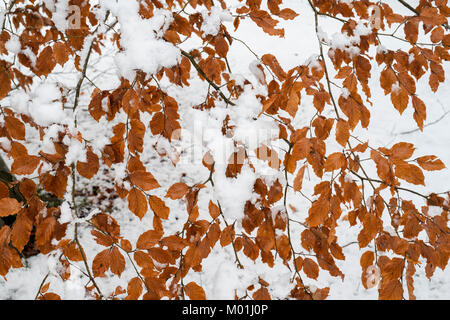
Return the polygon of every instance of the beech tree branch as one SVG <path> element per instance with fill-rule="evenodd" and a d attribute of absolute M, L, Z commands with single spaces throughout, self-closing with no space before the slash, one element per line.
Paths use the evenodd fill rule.
<path fill-rule="evenodd" d="M 83 261 L 90 280 L 93 284 L 97 291 L 101 299 L 102 297 L 103 299 L 103 295 L 96 282 L 95 281 L 95 280 L 91 273 L 89 266 L 87 262 L 87 258 L 85 254 L 84 250 L 79 241 L 78 236 L 78 225 L 76 222 L 75 227 L 75 232 L 74 230 L 75 235 L 75 239 L 74 239 L 79 249 L 82 256 Z"/>
<path fill-rule="evenodd" d="M 398 0 L 398 2 L 399 2 L 405 7 L 416 14 L 418 16 L 420 16 L 420 12 L 418 11 L 405 1 L 403 0 Z M 449 29 L 449 25 L 445 23 L 441 25 L 448 30 Z"/>
<path fill-rule="evenodd" d="M 231 102 L 223 93 L 219 87 L 219 86 L 214 83 L 211 79 L 209 79 L 205 72 L 202 70 L 195 60 L 194 57 L 187 52 L 183 50 L 181 50 L 181 54 L 188 58 L 192 64 L 202 77 L 205 78 L 208 83 L 218 92 L 220 96 L 226 103 L 230 105 L 235 106 L 235 103 Z"/>

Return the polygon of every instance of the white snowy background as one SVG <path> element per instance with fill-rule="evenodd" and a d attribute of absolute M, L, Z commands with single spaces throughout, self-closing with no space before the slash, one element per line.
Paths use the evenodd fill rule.
<path fill-rule="evenodd" d="M 318 54 L 319 49 L 314 27 L 314 15 L 306 0 L 286 0 L 282 3 L 299 14 L 294 20 L 280 22 L 280 27 L 285 27 L 285 38 L 269 37 L 250 20 L 242 21 L 236 33 L 228 16 L 219 9 L 204 23 L 204 31 L 214 33 L 222 20 L 232 36 L 245 42 L 234 41 L 230 48 L 228 58 L 234 79 L 248 78 L 256 88 L 245 94 L 236 102 L 237 106 L 232 115 L 243 131 L 247 126 L 247 116 L 260 112 L 261 106 L 254 97 L 256 91 L 265 92 L 251 70 L 256 58 L 249 48 L 259 57 L 266 53 L 274 54 L 285 70 L 309 61 Z M 413 111 L 411 104 L 401 117 L 379 85 L 378 74 L 382 69 L 372 60 L 372 77 L 369 84 L 372 91 L 371 121 L 368 129 L 357 128 L 354 134 L 371 145 L 389 147 L 400 141 L 412 142 L 416 148 L 414 156 L 435 154 L 450 168 L 450 93 L 448 80 L 441 84 L 438 92 L 432 93 L 427 83 L 428 76 L 422 77 L 417 86 L 417 93 L 427 105 L 427 117 L 423 132 L 419 131 L 412 115 Z M 98 15 L 107 7 L 118 19 L 125 51 L 119 54 L 112 48 L 102 48 L 102 56 L 94 52 L 89 62 L 88 77 L 103 90 L 116 88 L 118 75 L 133 79 L 134 75 L 130 70 L 138 68 L 150 73 L 180 58 L 179 52 L 155 39 L 150 29 L 157 29 L 165 23 L 166 11 L 144 23 L 133 11 L 134 0 L 117 1 L 101 0 L 103 8 Z M 258 276 L 270 283 L 269 290 L 273 298 L 285 298 L 293 287 L 291 271 L 277 258 L 274 269 L 260 262 L 253 262 L 240 252 L 239 256 L 246 269 L 237 268 L 231 246 L 223 249 L 218 243 L 208 258 L 203 261 L 203 271 L 198 273 L 191 272 L 185 282 L 192 280 L 202 285 L 208 299 L 234 299 L 235 289 L 240 297 L 245 293 L 245 288 L 258 281 Z M 30 114 L 38 124 L 50 125 L 43 142 L 32 128 L 27 127 L 27 145 L 31 153 L 39 148 L 51 148 L 51 141 L 62 124 L 73 125 L 74 115 L 71 110 L 61 111 L 51 103 L 59 94 L 58 87 L 75 88 L 80 73 L 74 72 L 73 62 L 69 62 L 63 68 L 59 67 L 45 80 L 36 81 L 30 94 L 20 92 L 11 96 L 9 102 L 17 111 Z M 50 290 L 59 294 L 64 299 L 86 299 L 84 286 L 88 281 L 77 268 L 71 268 L 72 275 L 68 281 L 62 282 L 55 271 L 58 256 L 50 254 L 34 256 L 28 259 L 24 268 L 11 270 L 4 279 L 0 279 L 0 299 L 34 299 L 43 278 L 49 273 Z M 345 280 L 332 277 L 322 269 L 317 282 L 304 277 L 306 284 L 315 284 L 320 288 L 330 286 L 329 299 L 376 299 L 378 295 L 377 287 L 367 290 L 361 284 L 360 256 L 367 248 L 360 250 L 356 242 L 359 226 L 350 227 L 348 221 L 341 221 L 337 231 L 338 240 L 346 257 L 345 261 L 335 261 L 345 275 Z M 191 107 L 202 102 L 207 91 L 207 83 L 193 76 L 189 85 L 181 88 L 163 80 L 160 85 L 178 101 L 182 127 L 192 136 L 197 133 L 195 126 L 199 123 L 212 134 L 219 131 L 225 112 L 222 104 L 207 113 Z M 153 191 L 162 198 L 174 182 L 185 181 L 188 185 L 205 181 L 210 173 L 199 161 L 188 157 L 192 151 L 192 142 L 185 138 L 176 149 L 185 151 L 175 169 L 168 159 L 162 160 L 152 147 L 140 158 L 162 187 Z M 240 219 L 239 210 L 250 196 L 255 175 L 244 167 L 242 176 L 235 182 L 217 179 L 215 188 L 200 192 L 199 204 L 200 218 L 208 217 L 207 206 L 209 199 L 219 199 L 229 220 Z M 111 128 L 118 121 L 126 119 L 126 115 L 121 113 L 111 125 L 103 117 L 98 124 L 90 116 L 87 107 L 93 86 L 85 80 L 76 117 L 84 138 L 94 142 L 94 152 L 100 150 L 112 136 Z M 450 270 L 437 269 L 431 280 L 426 279 L 423 262 L 414 277 L 415 293 L 418 299 L 450 299 Z M 112 215 L 120 224 L 122 235 L 134 244 L 140 234 L 152 227 L 153 212 L 149 211 L 141 221 L 128 210 L 126 200 L 115 199 Z M 412 186 L 420 192 L 444 192 L 450 189 L 450 169 L 426 173 L 426 187 Z M 114 165 L 107 175 L 101 169 L 91 181 L 79 180 L 77 188 L 87 188 L 93 183 L 101 188 L 112 187 L 114 179 L 121 180 L 125 174 L 125 166 Z M 170 219 L 163 224 L 167 234 L 179 229 L 187 218 L 184 201 L 166 199 L 166 205 L 170 207 Z M 104 293 L 112 292 L 117 285 L 127 288 L 127 281 L 136 275 L 128 261 L 125 272 L 119 277 L 108 273 L 108 277 L 95 279 Z M 293 124 L 298 128 L 307 125 L 316 111 L 311 100 L 304 96 Z M 340 23 L 326 17 L 319 17 L 323 35 L 336 42 L 342 41 L 340 33 Z M 89 228 L 79 230 L 80 238 L 90 262 L 103 249 L 93 241 Z M 298 213 L 290 213 L 293 219 L 305 220 L 309 203 L 289 188 L 288 202 L 298 209 Z M 82 160 L 85 155 L 75 139 L 66 158 L 67 162 Z M 219 137 L 207 135 L 191 139 L 213 148 L 221 143 Z M 383 46 L 390 49 L 405 48 L 405 43 L 389 37 L 381 37 Z M 305 175 L 303 192 L 311 195 L 315 180 Z M 163 147 L 165 142 L 147 133 L 144 145 L 152 146 L 156 141 Z M 186 51 L 200 46 L 201 42 L 193 39 L 180 45 Z M 295 245 L 300 248 L 300 231 L 295 224 L 291 224 Z M 66 202 L 62 217 L 65 221 L 75 221 Z M 395 11 L 406 14 L 411 14 L 395 1 L 388 1 Z M 257 125 L 267 129 L 271 122 L 269 118 L 261 117 Z M 21 49 L 11 40 L 8 50 L 17 52 Z M 417 205 L 423 204 L 423 200 L 408 195 Z M 145 124 L 152 119 L 144 114 L 141 118 Z M 375 169 L 368 166 L 370 176 L 375 176 Z M 86 54 L 87 45 L 91 39 L 86 39 L 83 58 Z M 226 1 L 231 8 L 237 1 Z M 337 98 L 341 93 L 333 89 L 333 93 Z M 276 173 L 267 171 L 268 179 Z M 450 72 L 448 64 L 444 64 L 445 71 Z M 332 152 L 333 146 L 327 146 L 327 152 Z M 49 7 L 53 0 L 44 0 Z M 74 230 L 68 228 L 68 238 Z"/>

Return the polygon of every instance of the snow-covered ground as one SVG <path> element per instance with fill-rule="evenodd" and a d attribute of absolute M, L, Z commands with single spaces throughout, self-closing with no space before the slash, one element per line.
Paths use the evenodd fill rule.
<path fill-rule="evenodd" d="M 435 154 L 450 168 L 450 94 L 448 79 L 444 82 L 436 93 L 432 93 L 427 83 L 429 77 L 422 78 L 417 86 L 417 93 L 427 105 L 427 117 L 423 132 L 416 130 L 417 126 L 413 119 L 411 106 L 400 116 L 379 86 L 377 76 L 372 76 L 369 85 L 372 90 L 371 122 L 368 129 L 359 128 L 353 133 L 363 140 L 368 139 L 371 145 L 389 147 L 400 141 L 415 143 L 415 155 Z M 247 46 L 235 40 L 231 46 L 228 58 L 231 70 L 237 79 L 242 75 L 258 83 L 249 66 L 256 60 L 249 48 L 260 57 L 266 53 L 273 53 L 285 70 L 305 62 L 318 53 L 318 45 L 314 28 L 314 15 L 306 1 L 286 0 L 283 4 L 300 14 L 293 20 L 280 22 L 285 29 L 285 38 L 268 37 L 250 21 L 242 22 L 236 33 L 231 22 L 225 22 L 232 36 L 245 42 Z M 236 291 L 239 296 L 244 295 L 247 287 L 262 278 L 270 284 L 269 291 L 273 298 L 282 298 L 288 295 L 293 286 L 290 281 L 293 273 L 279 260 L 273 269 L 259 261 L 255 263 L 241 253 L 239 257 L 245 268 L 241 270 L 236 265 L 231 247 L 221 248 L 218 243 L 207 259 L 203 260 L 203 271 L 196 273 L 191 272 L 185 282 L 193 280 L 202 285 L 208 299 L 233 299 Z M 62 299 L 85 299 L 84 285 L 88 281 L 78 269 L 72 267 L 72 275 L 68 281 L 62 282 L 54 271 L 58 258 L 52 254 L 35 256 L 28 259 L 24 268 L 11 270 L 6 277 L 7 281 L 0 279 L 0 299 L 34 299 L 42 280 L 50 270 L 50 290 L 60 294 Z M 329 299 L 375 299 L 379 296 L 376 288 L 366 290 L 361 283 L 361 270 L 359 258 L 366 249 L 360 250 L 356 241 L 360 230 L 358 226 L 351 227 L 347 221 L 341 221 L 337 231 L 337 238 L 347 260 L 335 262 L 345 275 L 344 279 L 332 277 L 325 271 L 321 270 L 317 282 L 306 278 L 306 284 L 313 284 L 320 288 L 329 286 Z M 175 170 L 171 162 L 160 157 L 152 147 L 140 158 L 162 187 L 154 191 L 156 195 L 163 197 L 169 186 L 178 181 L 184 181 L 188 184 L 200 183 L 208 178 L 209 173 L 199 160 L 189 158 L 192 146 L 189 141 L 183 140 L 177 150 L 185 150 Z M 199 124 L 209 130 L 215 126 L 214 117 L 220 117 L 212 111 L 207 115 L 190 107 L 202 102 L 207 91 L 207 84 L 197 79 L 190 79 L 190 86 L 180 88 L 163 81 L 162 86 L 178 101 L 181 120 L 193 138 Z M 234 218 L 233 213 L 248 197 L 245 189 L 246 183 L 245 178 L 241 186 L 218 182 L 213 191 L 209 189 L 199 194 L 200 218 L 209 216 L 207 211 L 209 199 L 222 199 L 221 203 L 230 203 L 231 208 L 225 208 L 225 213 L 230 220 Z M 450 268 L 443 271 L 437 268 L 431 281 L 426 278 L 423 263 L 414 277 L 415 293 L 418 299 L 450 299 Z M 114 199 L 112 216 L 120 223 L 122 235 L 134 244 L 140 234 L 152 227 L 152 215 L 150 211 L 141 221 L 128 210 L 126 200 Z M 96 140 L 99 146 L 111 136 L 111 125 L 105 122 L 95 123 L 87 111 L 91 89 L 86 81 L 78 113 L 79 129 L 87 140 Z M 114 51 L 106 49 L 102 56 L 95 55 L 91 61 L 92 80 L 100 84 L 101 89 L 110 89 L 116 86 Z M 450 169 L 428 173 L 426 177 L 426 187 L 413 187 L 420 192 L 443 192 L 450 189 Z M 170 219 L 164 223 L 165 232 L 179 230 L 186 218 L 185 204 L 180 200 L 165 200 L 171 211 Z M 112 292 L 117 285 L 127 288 L 127 281 L 136 275 L 129 262 L 120 278 L 110 273 L 108 277 L 95 279 L 104 292 Z M 107 177 L 101 171 L 90 181 L 79 180 L 77 188 L 89 188 L 92 182 L 101 188 L 112 187 L 113 173 L 124 169 L 115 166 Z M 297 127 L 307 125 L 315 111 L 311 99 L 304 97 L 294 122 Z M 90 263 L 100 250 L 93 240 L 89 228 L 79 230 L 80 239 Z M 297 213 L 292 212 L 292 218 L 298 220 L 305 219 L 309 202 L 289 190 L 289 203 L 298 209 Z M 67 74 L 52 75 L 48 81 L 59 81 L 69 88 L 73 87 L 78 79 L 67 66 Z M 326 17 L 320 17 L 322 32 L 331 38 L 339 31 L 340 25 Z M 390 38 L 382 39 L 383 46 L 391 49 L 405 46 L 402 42 Z M 303 192 L 310 195 L 315 183 L 307 178 L 303 185 Z M 293 238 L 300 244 L 299 231 L 296 225 L 292 225 Z M 185 50 L 195 48 L 199 43 L 193 41 L 182 44 Z M 146 135 L 144 144 L 153 145 L 159 139 Z M 249 107 L 252 103 L 251 99 L 246 100 L 244 95 L 240 108 Z M 372 61 L 373 73 L 381 69 Z M 423 203 L 421 198 L 411 198 L 418 204 Z M 449 64 L 444 64 L 445 71 L 450 72 Z M 377 172 L 369 167 L 369 176 Z M 404 8 L 389 4 L 402 12 Z M 332 91 L 337 97 L 340 92 Z M 151 118 L 142 120 L 147 123 Z M 31 132 L 30 141 L 34 138 Z"/>

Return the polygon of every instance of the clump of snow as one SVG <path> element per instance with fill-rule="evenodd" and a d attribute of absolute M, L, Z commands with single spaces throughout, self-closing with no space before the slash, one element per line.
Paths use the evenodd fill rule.
<path fill-rule="evenodd" d="M 350 93 L 348 89 L 344 87 L 341 90 L 341 94 L 344 99 L 347 99 L 349 97 Z"/>
<path fill-rule="evenodd" d="M 258 64 L 260 67 L 260 64 L 258 60 L 255 60 L 250 63 L 249 68 L 252 73 L 256 78 L 256 79 L 262 83 L 265 83 L 265 78 L 264 73 L 259 67 L 258 69 Z"/>
<path fill-rule="evenodd" d="M 348 52 L 352 57 L 357 55 L 360 53 L 359 44 L 362 36 L 368 35 L 373 31 L 370 27 L 365 25 L 361 22 L 359 22 L 353 31 L 354 34 L 352 36 L 339 32 L 337 32 L 329 36 L 326 32 L 319 28 L 318 33 L 318 37 L 325 42 L 333 49 L 339 49 Z"/>
<path fill-rule="evenodd" d="M 120 42 L 124 50 L 118 53 L 115 57 L 115 61 L 119 74 L 130 80 L 134 80 L 135 70 L 141 70 L 149 74 L 153 74 L 163 67 L 171 67 L 180 61 L 180 50 L 170 43 L 165 41 L 161 38 L 172 22 L 173 18 L 171 12 L 163 9 L 156 9 L 153 17 L 149 19 L 142 19 L 139 13 L 139 3 L 135 0 L 120 0 L 116 1 L 102 0 L 101 3 L 103 8 L 110 10 L 113 15 L 117 16 L 120 25 L 121 37 Z"/>
<path fill-rule="evenodd" d="M 214 193 L 216 197 L 221 203 L 222 209 L 226 218 L 240 221 L 244 216 L 244 208 L 246 201 L 253 197 L 253 187 L 257 177 L 253 170 L 248 165 L 244 165 L 241 170 L 241 173 L 235 178 L 227 178 L 224 173 L 226 167 L 222 166 L 216 169 L 217 171 L 214 177 Z"/>
<path fill-rule="evenodd" d="M 46 8 L 53 12 L 55 11 L 55 0 L 43 0 L 43 2 Z"/>
<path fill-rule="evenodd" d="M 228 11 L 223 10 L 220 6 L 213 6 L 210 11 L 202 11 L 203 22 L 201 27 L 201 31 L 206 35 L 211 35 L 215 36 L 219 32 L 220 26 L 223 21 L 232 21 L 233 19 L 231 15 Z"/>
<path fill-rule="evenodd" d="M 215 267 L 215 273 L 213 278 L 214 280 L 211 284 L 211 294 L 209 299 L 221 299 L 230 300 L 234 299 L 234 289 L 238 287 L 237 283 L 238 284 L 240 280 L 233 261 L 231 260 L 226 260 L 216 266 Z"/>
<path fill-rule="evenodd" d="M 41 126 L 48 126 L 55 123 L 63 123 L 66 117 L 66 116 L 62 107 L 60 90 L 56 84 L 48 81 L 40 84 L 28 95 L 23 92 L 19 92 L 11 97 L 11 106 L 16 111 L 31 116 L 34 121 L 37 124 Z"/>
<path fill-rule="evenodd" d="M 391 90 L 392 93 L 397 92 L 399 90 L 400 90 L 401 87 L 400 87 L 399 83 L 393 83 Z"/>
<path fill-rule="evenodd" d="M 53 124 L 43 131 L 45 132 L 45 133 L 43 138 L 41 150 L 46 153 L 51 154 L 57 153 L 56 152 L 56 150 L 54 146 L 54 140 L 58 137 L 58 133 L 62 130 L 61 126 L 56 124 Z"/>
<path fill-rule="evenodd" d="M 59 0 L 55 3 L 54 8 L 55 12 L 53 14 L 52 19 L 55 24 L 56 28 L 63 33 L 66 29 L 68 25 L 68 21 L 66 19 L 69 12 L 68 11 L 69 0 Z"/>
<path fill-rule="evenodd" d="M 320 40 L 324 42 L 328 42 L 329 41 L 328 34 L 319 26 L 317 29 L 317 36 Z"/>
<path fill-rule="evenodd" d="M 321 64 L 319 62 L 320 55 L 316 54 L 312 54 L 304 63 L 304 65 L 308 66 L 312 69 L 314 68 L 318 69 L 321 68 Z M 331 50 L 330 51 L 331 53 Z"/>
<path fill-rule="evenodd" d="M 11 143 L 9 139 L 5 137 L 0 137 L 0 146 L 7 151 L 11 150 Z"/>
<path fill-rule="evenodd" d="M 72 211 L 68 202 L 63 202 L 61 206 L 60 207 L 61 214 L 59 218 L 59 222 L 62 224 L 70 222 L 73 220 Z"/>
<path fill-rule="evenodd" d="M 255 90 L 252 90 L 250 85 L 248 85 L 244 88 L 244 92 L 236 102 L 236 106 L 229 108 L 229 115 L 232 122 L 235 127 L 233 131 L 233 140 L 241 142 L 248 150 L 254 150 L 264 143 L 268 143 L 278 137 L 279 131 L 278 127 L 271 118 L 260 115 L 262 108 L 261 102 L 257 99 L 256 94 L 260 93 Z"/>
<path fill-rule="evenodd" d="M 431 206 L 431 204 L 428 208 L 428 210 L 427 214 L 432 217 L 438 216 L 442 214 L 443 210 L 441 207 L 437 206 Z"/>
<path fill-rule="evenodd" d="M 11 35 L 10 39 L 5 43 L 5 47 L 8 51 L 12 53 L 17 54 L 20 52 L 21 48 L 21 44 L 19 38 L 15 35 Z"/>
<path fill-rule="evenodd" d="M 86 150 L 81 142 L 77 139 L 73 137 L 71 138 L 67 135 L 63 138 L 63 143 L 68 146 L 68 150 L 65 156 L 66 162 L 69 165 L 73 163 L 76 163 L 77 161 L 86 162 Z"/>
<path fill-rule="evenodd" d="M 58 87 L 53 83 L 43 83 L 36 88 L 35 92 L 31 95 L 31 99 L 30 103 L 28 107 L 29 112 L 34 121 L 39 125 L 43 126 L 47 126 L 56 123 L 62 123 L 65 118 L 65 114 L 62 108 L 62 105 L 60 101 L 61 97 L 60 91 Z"/>
<path fill-rule="evenodd" d="M 64 282 L 64 296 L 67 297 L 71 297 L 67 299 L 75 300 L 79 300 L 86 299 L 86 290 L 82 284 L 80 280 L 82 278 L 82 274 L 80 270 L 77 268 L 71 268 L 71 274 L 69 279 Z"/>
<path fill-rule="evenodd" d="M 126 178 L 127 174 L 127 169 L 125 163 L 114 163 L 116 164 L 112 164 L 111 168 L 114 170 L 114 174 L 115 180 L 116 183 L 121 184 L 124 179 Z"/>

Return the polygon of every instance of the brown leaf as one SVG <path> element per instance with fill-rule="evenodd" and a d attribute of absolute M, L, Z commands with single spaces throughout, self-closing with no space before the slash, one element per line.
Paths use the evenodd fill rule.
<path fill-rule="evenodd" d="M 132 184 L 137 186 L 142 189 L 142 190 L 147 191 L 160 187 L 159 183 L 156 180 L 152 174 L 148 172 L 140 170 L 131 173 L 129 177 Z"/>
<path fill-rule="evenodd" d="M 63 250 L 64 254 L 69 260 L 74 261 L 83 261 L 83 257 L 82 254 L 75 241 L 73 241 L 67 245 Z"/>
<path fill-rule="evenodd" d="M 116 246 L 114 246 L 111 251 L 110 255 L 111 263 L 111 272 L 119 276 L 120 277 L 125 267 L 125 258 Z"/>
<path fill-rule="evenodd" d="M 413 155 L 415 149 L 413 144 L 409 143 L 401 142 L 396 144 L 390 149 L 392 154 L 390 157 L 393 160 L 405 160 L 409 158 Z"/>
<path fill-rule="evenodd" d="M 350 128 L 347 121 L 343 120 L 344 119 L 339 119 L 336 126 L 336 140 L 340 145 L 345 146 L 350 136 L 350 131 L 349 133 Z"/>
<path fill-rule="evenodd" d="M 444 30 L 441 26 L 437 26 L 439 27 L 434 28 L 431 34 L 430 38 L 433 43 L 437 43 L 443 40 L 444 38 Z"/>
<path fill-rule="evenodd" d="M 329 201 L 323 197 L 320 197 L 318 200 L 314 201 L 311 207 L 308 212 L 309 215 L 306 221 L 310 227 L 315 227 L 321 224 L 325 221 L 328 216 L 330 205 Z"/>
<path fill-rule="evenodd" d="M 68 61 L 68 56 L 69 56 L 66 45 L 64 43 L 60 42 L 56 42 L 53 46 L 53 50 L 56 62 L 62 66 Z"/>
<path fill-rule="evenodd" d="M 138 265 L 139 266 L 142 268 L 151 269 L 153 269 L 154 265 L 153 261 L 149 254 L 145 253 L 142 251 L 136 251 L 134 254 L 134 259 Z"/>
<path fill-rule="evenodd" d="M 128 140 L 127 138 L 128 146 L 130 152 L 137 153 L 143 152 L 143 141 L 146 129 L 145 125 L 138 119 L 131 119 L 130 122 L 131 128 L 128 133 Z"/>
<path fill-rule="evenodd" d="M 209 203 L 208 209 L 209 209 L 210 216 L 214 219 L 216 219 L 220 214 L 220 212 L 219 207 L 210 200 Z"/>
<path fill-rule="evenodd" d="M 418 29 L 419 19 L 414 18 L 409 20 L 405 23 L 404 31 L 406 40 L 407 40 L 413 44 L 417 42 L 418 36 Z"/>
<path fill-rule="evenodd" d="M 121 239 L 120 241 L 120 245 L 125 251 L 130 252 L 132 251 L 132 246 L 130 241 L 126 239 Z"/>
<path fill-rule="evenodd" d="M 32 174 L 40 163 L 40 161 L 39 157 L 33 156 L 23 155 L 25 156 L 16 157 L 11 167 L 11 173 L 14 174 L 21 175 Z"/>
<path fill-rule="evenodd" d="M 103 213 L 99 213 L 93 217 L 91 221 L 94 226 L 102 231 L 106 233 L 108 233 L 114 236 L 119 237 L 120 233 L 120 227 L 116 220 L 110 215 Z"/>
<path fill-rule="evenodd" d="M 84 177 L 88 179 L 90 179 L 98 172 L 99 166 L 99 159 L 97 155 L 90 150 L 88 150 L 86 154 L 86 162 L 82 162 L 78 161 L 77 164 L 77 171 Z"/>
<path fill-rule="evenodd" d="M 37 59 L 36 64 L 35 73 L 38 77 L 43 75 L 46 77 L 50 74 L 56 65 L 56 63 L 52 47 L 48 46 L 42 50 Z"/>
<path fill-rule="evenodd" d="M 328 287 L 327 287 L 320 289 L 316 289 L 312 294 L 313 301 L 314 300 L 324 300 L 328 297 L 330 288 Z"/>
<path fill-rule="evenodd" d="M 143 290 L 142 281 L 139 277 L 133 277 L 129 282 L 127 288 L 127 292 L 128 294 L 125 300 L 137 300 L 140 296 Z"/>
<path fill-rule="evenodd" d="M 112 237 L 97 230 L 91 230 L 91 234 L 95 237 L 95 241 L 99 244 L 108 247 L 112 245 L 113 245 L 114 241 Z"/>
<path fill-rule="evenodd" d="M 111 262 L 111 258 L 110 249 L 105 249 L 96 255 L 93 260 L 92 266 L 93 276 L 96 277 L 101 277 L 105 276 L 105 272 L 110 268 Z"/>
<path fill-rule="evenodd" d="M 185 183 L 179 182 L 174 184 L 169 188 L 169 189 L 166 194 L 165 197 L 167 197 L 174 200 L 183 198 L 187 193 L 189 189 L 189 188 Z"/>
<path fill-rule="evenodd" d="M 19 189 L 21 194 L 26 198 L 24 199 L 30 200 L 35 194 L 37 190 L 37 186 L 36 185 L 31 179 L 23 178 L 19 185 Z M 0 199 L 1 197 L 1 191 L 0 193 Z"/>
<path fill-rule="evenodd" d="M 293 187 L 295 191 L 300 191 L 302 187 L 303 178 L 306 167 L 306 165 L 305 165 L 300 168 L 294 180 L 294 184 Z"/>
<path fill-rule="evenodd" d="M 37 226 L 36 231 L 36 244 L 40 246 L 44 245 L 50 241 L 53 233 L 56 227 L 57 222 L 55 218 L 51 215 L 46 218 Z"/>
<path fill-rule="evenodd" d="M 152 230 L 148 230 L 139 236 L 138 240 L 136 245 L 138 249 L 149 249 L 153 247 L 158 243 L 161 238 L 163 234 L 163 233 L 158 231 Z"/>
<path fill-rule="evenodd" d="M 387 182 L 388 183 L 392 182 L 391 169 L 389 163 L 379 152 L 372 150 L 371 151 L 371 156 L 372 160 L 376 163 L 377 170 L 377 174 L 382 180 Z"/>
<path fill-rule="evenodd" d="M 341 169 L 345 167 L 347 163 L 347 161 L 344 155 L 340 152 L 336 152 L 328 156 L 324 164 L 324 167 L 325 171 L 331 171 Z"/>
<path fill-rule="evenodd" d="M 367 251 L 365 252 L 364 252 L 360 259 L 360 264 L 363 270 L 368 268 L 366 267 L 368 267 L 373 264 L 374 258 L 374 253 L 371 251 Z"/>
<path fill-rule="evenodd" d="M 0 199 L 9 197 L 10 196 L 10 192 L 8 186 L 2 182 L 0 180 Z"/>
<path fill-rule="evenodd" d="M 172 235 L 161 239 L 161 245 L 166 246 L 171 250 L 175 250 L 178 251 L 183 249 L 190 244 L 186 241 L 186 240 L 175 235 Z"/>
<path fill-rule="evenodd" d="M 265 287 L 261 287 L 261 288 L 255 291 L 252 296 L 254 300 L 271 300 L 271 298 L 268 289 Z"/>
<path fill-rule="evenodd" d="M 295 116 L 298 110 L 298 107 L 300 103 L 300 92 L 298 92 L 298 93 L 293 90 L 292 90 L 289 97 L 288 102 L 287 100 L 286 111 L 292 116 L 290 117 L 295 118 Z"/>
<path fill-rule="evenodd" d="M 217 53 L 220 57 L 225 58 L 227 55 L 229 47 L 228 44 L 222 35 L 217 35 L 215 38 L 215 40 L 214 45 Z"/>
<path fill-rule="evenodd" d="M 418 185 L 425 185 L 423 172 L 420 168 L 416 166 L 405 162 L 406 163 L 400 163 L 396 165 L 395 169 L 395 173 L 398 178 L 405 180 L 410 183 Z"/>
<path fill-rule="evenodd" d="M 262 28 L 264 32 L 268 33 L 270 35 L 274 35 L 282 37 L 284 37 L 284 29 L 275 29 L 274 27 L 277 25 L 278 21 L 274 20 L 269 14 L 269 13 L 263 10 L 254 10 L 249 13 L 250 18 L 260 27 Z"/>
<path fill-rule="evenodd" d="M 421 167 L 425 170 L 429 171 L 440 170 L 445 169 L 446 167 L 442 161 L 435 156 L 433 155 L 426 155 L 428 156 L 423 156 L 416 159 L 416 160 L 420 167 Z"/>
<path fill-rule="evenodd" d="M 149 199 L 149 203 L 152 210 L 159 218 L 164 219 L 168 219 L 170 210 L 165 204 L 163 200 L 156 196 L 150 195 L 148 201 Z"/>
<path fill-rule="evenodd" d="M 24 140 L 25 138 L 25 126 L 23 122 L 16 118 L 12 116 L 8 116 L 4 117 L 5 127 L 7 131 L 13 139 L 20 140 Z"/>
<path fill-rule="evenodd" d="M 171 260 L 171 256 L 169 252 L 168 251 L 158 247 L 154 247 L 150 249 L 149 248 L 149 253 L 154 260 L 160 263 L 165 264 L 170 262 Z"/>
<path fill-rule="evenodd" d="M 141 191 L 136 188 L 134 188 L 129 192 L 128 197 L 128 207 L 131 212 L 132 212 L 142 220 L 142 219 L 147 212 L 148 209 L 147 200 L 145 196 Z"/>
<path fill-rule="evenodd" d="M 414 112 L 413 117 L 415 120 L 421 131 L 422 129 L 423 131 L 423 126 L 424 122 L 426 119 L 426 107 L 424 103 L 421 99 L 414 95 L 412 98 L 412 104 L 415 111 Z"/>
<path fill-rule="evenodd" d="M 261 58 L 262 62 L 270 67 L 270 68 L 280 80 L 284 80 L 285 79 L 287 75 L 286 74 L 280 65 L 278 61 L 274 55 L 270 54 L 264 54 Z"/>
<path fill-rule="evenodd" d="M 276 242 L 276 247 L 281 259 L 282 259 L 288 262 L 291 257 L 291 253 L 292 255 L 289 239 L 286 235 L 282 234 L 284 235 L 278 236 L 277 235 Z"/>
<path fill-rule="evenodd" d="M 206 300 L 206 296 L 204 291 L 203 288 L 198 285 L 194 282 L 191 282 L 184 286 L 184 288 L 185 292 L 190 299 L 193 300 Z"/>
<path fill-rule="evenodd" d="M 5 217 L 7 216 L 16 214 L 21 210 L 22 206 L 16 199 L 10 198 L 4 198 L 0 199 L 0 217 Z"/>
<path fill-rule="evenodd" d="M 416 300 L 416 296 L 414 294 L 414 282 L 413 275 L 415 274 L 416 270 L 414 263 L 410 262 L 408 262 L 408 264 L 406 274 L 406 278 L 408 293 L 410 301 L 411 300 Z"/>
<path fill-rule="evenodd" d="M 234 225 L 235 224 L 227 226 L 225 229 L 224 228 L 221 234 L 220 241 L 221 246 L 224 247 L 230 244 L 234 238 L 235 232 Z"/>
<path fill-rule="evenodd" d="M 318 278 L 319 270 L 318 266 L 313 260 L 309 258 L 305 258 L 303 262 L 303 271 L 309 278 L 316 279 Z"/>
<path fill-rule="evenodd" d="M 33 222 L 23 210 L 17 217 L 15 222 L 12 228 L 11 237 L 12 243 L 15 248 L 22 252 L 25 246 L 28 242 L 30 237 L 33 226 Z"/>
<path fill-rule="evenodd" d="M 403 298 L 403 288 L 401 282 L 398 280 L 394 280 L 390 281 L 382 281 L 379 290 L 379 299 L 382 300 L 402 300 Z"/>
<path fill-rule="evenodd" d="M 276 94 L 271 96 L 263 102 L 263 106 L 261 111 L 258 116 L 258 117 L 269 109 L 278 97 Z"/>
<path fill-rule="evenodd" d="M 298 16 L 298 14 L 294 11 L 293 10 L 288 8 L 284 8 L 278 13 L 276 15 L 286 20 L 291 20 Z"/>
<path fill-rule="evenodd" d="M 165 118 L 163 113 L 162 112 L 158 112 L 154 114 L 152 119 L 150 122 L 150 128 L 153 135 L 157 135 L 162 133 L 164 130 L 164 126 Z"/>
<path fill-rule="evenodd" d="M 408 105 L 409 100 L 409 96 L 407 90 L 402 87 L 401 87 L 391 92 L 391 100 L 394 106 L 399 112 L 401 115 L 407 107 Z"/>
<path fill-rule="evenodd" d="M 360 248 L 366 247 L 369 243 L 369 242 L 373 240 L 380 230 L 381 225 L 381 221 L 380 220 L 376 215 L 371 213 L 366 213 L 362 219 L 363 227 L 359 234 L 358 235 L 358 241 Z"/>
<path fill-rule="evenodd" d="M 2 99 L 6 97 L 10 91 L 11 89 L 11 79 L 9 75 L 7 70 L 0 70 L 0 99 Z"/>
<path fill-rule="evenodd" d="M 51 292 L 49 292 L 44 294 L 37 299 L 41 300 L 61 300 L 60 296 L 58 294 Z"/>
<path fill-rule="evenodd" d="M 397 79 L 393 70 L 391 70 L 393 69 L 388 67 L 381 72 L 380 77 L 380 85 L 384 90 L 385 94 L 387 94 L 391 92 L 393 84 L 397 82 Z"/>
<path fill-rule="evenodd" d="M 250 239 L 246 237 L 245 236 L 243 244 L 244 250 L 244 254 L 254 261 L 258 258 L 259 254 L 259 249 L 257 245 Z"/>

